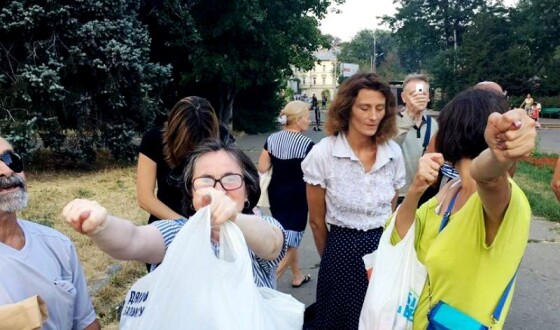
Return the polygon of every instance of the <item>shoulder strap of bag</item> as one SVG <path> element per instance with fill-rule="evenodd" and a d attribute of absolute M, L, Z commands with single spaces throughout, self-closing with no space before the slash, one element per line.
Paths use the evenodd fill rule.
<path fill-rule="evenodd" d="M 447 225 L 449 221 L 450 215 L 454 205 L 457 197 L 459 193 L 460 189 L 455 193 L 455 194 L 451 200 L 446 211 L 447 212 L 445 212 L 440 225 L 439 232 L 441 232 Z"/>
<path fill-rule="evenodd" d="M 515 272 L 508 284 L 501 297 L 492 315 L 492 317 L 493 325 L 497 323 L 500 319 L 501 313 L 513 284 L 515 281 L 519 266 L 518 267 Z"/>
<path fill-rule="evenodd" d="M 499 321 L 502 311 L 508 296 L 510 292 L 516 277 L 518 270 L 517 269 L 505 289 L 492 315 L 493 326 Z M 442 221 L 440 225 L 439 232 L 441 232 L 447 225 L 449 221 L 449 218 L 457 197 L 460 190 L 455 194 L 450 202 L 446 211 L 443 216 Z"/>
<path fill-rule="evenodd" d="M 426 115 L 426 133 L 424 139 L 423 146 L 423 150 L 422 154 L 424 154 L 426 150 L 430 140 L 431 130 L 431 126 L 432 118 L 428 115 Z"/>

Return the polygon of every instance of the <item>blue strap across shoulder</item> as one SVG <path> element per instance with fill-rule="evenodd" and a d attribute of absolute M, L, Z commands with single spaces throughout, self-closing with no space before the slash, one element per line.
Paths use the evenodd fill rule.
<path fill-rule="evenodd" d="M 506 287 L 492 315 L 494 322 L 498 322 L 502 311 L 508 296 L 510 292 L 516 277 L 518 269 L 517 269 L 513 276 Z M 443 217 L 440 225 L 439 232 L 440 232 L 446 227 L 449 222 L 450 215 L 460 190 L 455 194 L 450 202 L 446 211 Z"/>

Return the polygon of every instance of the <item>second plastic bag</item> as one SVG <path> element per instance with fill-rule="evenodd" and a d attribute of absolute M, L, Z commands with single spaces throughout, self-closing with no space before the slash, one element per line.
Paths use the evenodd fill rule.
<path fill-rule="evenodd" d="M 406 236 L 396 245 L 391 245 L 391 235 L 395 226 L 396 212 L 381 236 L 378 248 L 373 254 L 373 269 L 360 317 L 359 330 L 391 330 L 412 329 L 413 316 L 425 283 L 427 274 L 425 266 L 418 260 L 414 245 L 415 233 L 415 221 L 408 231 Z"/>

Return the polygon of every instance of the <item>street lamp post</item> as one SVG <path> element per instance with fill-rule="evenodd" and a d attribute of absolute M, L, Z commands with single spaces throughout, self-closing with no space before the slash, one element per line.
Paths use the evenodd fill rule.
<path fill-rule="evenodd" d="M 370 56 L 370 67 L 373 73 L 376 73 L 376 58 L 383 55 L 385 53 L 377 54 L 376 47 L 376 40 L 375 31 L 373 34 L 374 41 L 373 46 L 373 54 L 374 55 Z"/>

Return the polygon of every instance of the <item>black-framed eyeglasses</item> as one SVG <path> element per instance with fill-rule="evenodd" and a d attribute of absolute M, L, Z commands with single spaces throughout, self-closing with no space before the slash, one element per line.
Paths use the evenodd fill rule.
<path fill-rule="evenodd" d="M 218 179 L 216 179 L 210 176 L 203 176 L 193 179 L 193 189 L 196 190 L 207 188 L 214 188 L 219 181 L 222 188 L 226 191 L 230 191 L 238 189 L 243 185 L 243 176 L 240 174 L 227 174 Z"/>
<path fill-rule="evenodd" d="M 12 151 L 8 151 L 0 155 L 0 160 L 8 166 L 12 171 L 16 173 L 20 173 L 22 172 L 24 167 L 22 158 L 17 154 Z"/>

